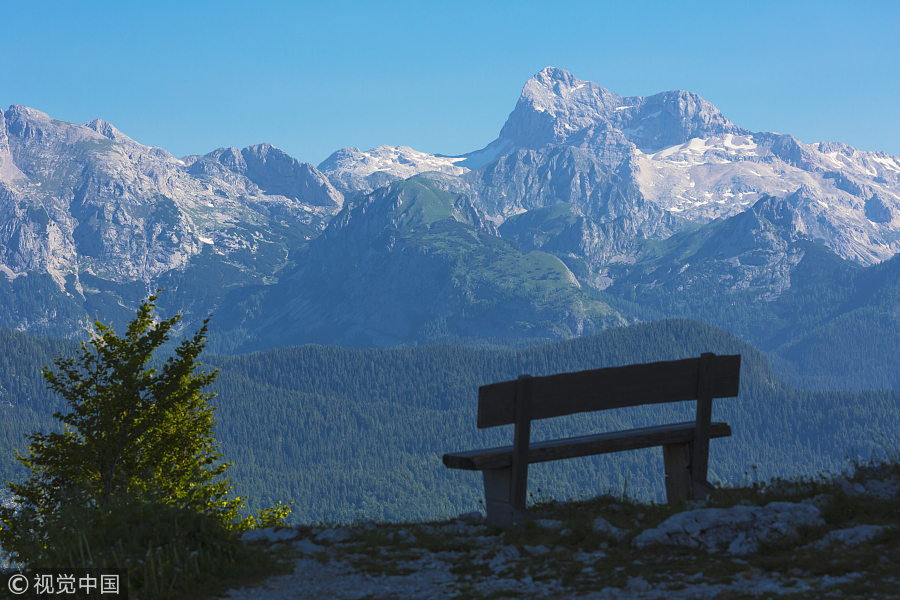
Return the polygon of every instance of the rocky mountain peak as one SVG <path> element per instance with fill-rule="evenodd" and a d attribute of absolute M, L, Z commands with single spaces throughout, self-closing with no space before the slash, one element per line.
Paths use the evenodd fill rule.
<path fill-rule="evenodd" d="M 133 140 L 121 132 L 111 124 L 101 119 L 95 119 L 84 124 L 84 126 L 89 128 L 109 139 L 119 143 L 133 142 Z"/>
<path fill-rule="evenodd" d="M 602 108 L 606 112 L 620 106 L 622 102 L 622 97 L 612 93 L 596 83 L 580 80 L 566 70 L 551 67 L 547 67 L 529 80 L 524 86 L 520 99 L 530 104 L 538 111 L 544 111 L 556 114 L 573 106 L 586 105 L 596 108 Z"/>
<path fill-rule="evenodd" d="M 25 140 L 37 138 L 41 137 L 44 133 L 51 125 L 52 120 L 49 115 L 35 109 L 19 105 L 12 105 L 4 114 L 6 133 L 13 137 Z"/>
<path fill-rule="evenodd" d="M 228 179 L 238 175 L 255 185 L 261 193 L 272 196 L 282 196 L 286 198 L 303 202 L 311 206 L 330 207 L 340 207 L 343 203 L 343 195 L 331 184 L 326 176 L 309 163 L 302 163 L 271 144 L 262 143 L 239 150 L 233 147 L 223 147 L 201 156 L 188 156 L 181 159 L 191 174 L 196 175 Z"/>
<path fill-rule="evenodd" d="M 95 119 L 84 124 L 83 126 L 96 132 L 108 139 L 113 141 L 127 148 L 127 152 L 133 156 L 144 154 L 149 154 L 155 157 L 168 161 L 175 161 L 174 157 L 167 151 L 161 148 L 146 146 L 137 142 L 123 133 L 111 124 L 101 119 Z"/>
<path fill-rule="evenodd" d="M 5 115 L 3 111 L 0 111 L 0 181 L 11 181 L 17 179 L 21 179 L 26 177 L 18 168 L 15 164 L 10 151 L 9 140 Z"/>
<path fill-rule="evenodd" d="M 364 152 L 355 147 L 343 148 L 335 152 L 318 165 L 318 169 L 322 172 L 347 196 L 351 196 L 370 192 L 398 179 L 405 179 L 425 172 L 438 172 L 451 175 L 460 175 L 470 170 L 455 164 L 461 162 L 461 158 L 447 157 L 418 151 L 406 146 L 397 146 L 383 145 Z"/>
<path fill-rule="evenodd" d="M 247 164 L 241 151 L 233 147 L 227 148 L 220 148 L 209 153 L 205 156 L 220 163 L 236 173 L 246 173 L 247 169 Z"/>
<path fill-rule="evenodd" d="M 624 132 L 627 139 L 643 152 L 654 152 L 680 144 L 694 138 L 708 138 L 712 136 L 735 135 L 749 135 L 749 131 L 735 125 L 728 119 L 712 104 L 693 92 L 679 91 L 664 92 L 648 97 L 632 97 L 624 99 L 624 104 L 616 109 L 616 114 L 612 119 L 613 125 Z"/>
<path fill-rule="evenodd" d="M 526 82 L 516 106 L 501 130 L 499 137 L 484 149 L 465 155 L 466 160 L 459 165 L 474 169 L 521 149 L 536 149 L 565 145 L 588 149 L 603 162 L 614 167 L 622 164 L 637 150 L 647 153 L 682 144 L 693 138 L 704 138 L 716 135 L 745 135 L 749 132 L 733 124 L 712 104 L 694 93 L 683 91 L 664 92 L 648 97 L 622 97 L 595 83 L 581 80 L 561 68 L 547 67 Z"/>
<path fill-rule="evenodd" d="M 582 81 L 563 69 L 547 67 L 526 82 L 517 104 L 500 133 L 500 138 L 510 140 L 517 148 L 536 149 L 562 143 L 575 132 L 603 123 L 608 123 L 609 117 L 622 102 L 621 97 L 592 82 Z"/>
<path fill-rule="evenodd" d="M 49 115 L 36 109 L 20 105 L 11 105 L 4 115 L 7 121 L 18 119 L 25 119 L 50 122 L 51 118 Z"/>
<path fill-rule="evenodd" d="M 807 229 L 800 213 L 787 199 L 767 196 L 759 200 L 751 207 L 751 211 L 761 218 L 782 229 L 784 233 L 791 241 L 807 234 Z"/>
<path fill-rule="evenodd" d="M 318 169 L 308 163 L 302 163 L 281 150 L 267 143 L 245 147 L 240 153 L 243 159 L 246 170 L 243 174 L 269 194 L 276 194 L 295 199 L 304 198 L 310 205 L 340 207 L 343 202 L 343 196 Z M 235 154 L 232 162 L 239 164 Z M 231 160 L 226 152 L 222 157 Z"/>

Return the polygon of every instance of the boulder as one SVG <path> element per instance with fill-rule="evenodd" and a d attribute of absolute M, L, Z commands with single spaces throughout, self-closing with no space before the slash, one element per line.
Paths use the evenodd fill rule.
<path fill-rule="evenodd" d="M 260 529 L 255 529 L 245 532 L 240 539 L 245 542 L 265 542 L 272 543 L 292 540 L 300 535 L 298 531 L 292 528 L 271 527 Z"/>
<path fill-rule="evenodd" d="M 871 525 L 860 525 L 855 527 L 831 531 L 824 538 L 808 545 L 810 547 L 824 549 L 830 546 L 840 544 L 846 546 L 854 546 L 869 541 L 883 532 L 885 528 L 881 526 Z"/>
<path fill-rule="evenodd" d="M 627 532 L 614 526 L 601 517 L 597 517 L 594 522 L 592 528 L 594 532 L 616 540 L 617 541 L 623 541 L 627 536 Z"/>
<path fill-rule="evenodd" d="M 314 537 L 315 542 L 330 544 L 333 543 L 338 543 L 346 541 L 351 537 L 350 531 L 345 528 L 339 528 L 335 529 L 325 529 Z"/>
<path fill-rule="evenodd" d="M 772 543 L 796 537 L 799 527 L 824 525 L 819 509 L 815 505 L 781 502 L 773 502 L 764 507 L 736 506 L 728 509 L 714 508 L 694 510 L 673 515 L 656 528 L 645 530 L 631 542 L 639 548 L 656 545 L 675 546 L 705 549 L 710 552 L 725 551 L 730 554 L 741 555 L 756 552 L 761 542 Z"/>
<path fill-rule="evenodd" d="M 324 551 L 324 547 L 316 544 L 312 540 L 304 539 L 294 543 L 294 548 L 300 552 L 304 554 L 314 553 Z"/>

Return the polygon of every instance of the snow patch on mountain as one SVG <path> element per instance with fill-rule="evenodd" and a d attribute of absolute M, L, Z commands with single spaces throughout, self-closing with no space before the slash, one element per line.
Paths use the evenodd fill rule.
<path fill-rule="evenodd" d="M 632 174 L 643 196 L 660 207 L 687 219 L 701 223 L 738 214 L 763 196 L 794 197 L 815 238 L 842 256 L 866 264 L 880 262 L 899 252 L 898 233 L 900 229 L 900 160 L 880 152 L 863 152 L 846 145 L 830 143 L 804 144 L 788 136 L 769 133 L 748 135 L 729 134 L 691 139 L 653 153 L 634 152 Z"/>
<path fill-rule="evenodd" d="M 515 152 L 517 148 L 511 140 L 503 139 L 497 139 L 483 149 L 463 155 L 457 158 L 463 159 L 457 165 L 473 170 L 477 169 L 489 164 L 502 157 Z"/>
<path fill-rule="evenodd" d="M 455 175 L 460 175 L 469 171 L 469 168 L 457 165 L 465 158 L 436 155 L 415 150 L 407 146 L 395 146 L 383 145 L 364 152 L 354 147 L 341 149 L 334 153 L 319 165 L 318 169 L 327 175 L 342 172 L 348 172 L 360 177 L 365 177 L 380 171 L 399 178 L 406 179 L 423 172 L 434 171 Z"/>

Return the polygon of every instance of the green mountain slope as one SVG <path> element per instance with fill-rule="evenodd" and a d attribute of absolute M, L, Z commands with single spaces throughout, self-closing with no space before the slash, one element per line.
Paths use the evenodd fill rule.
<path fill-rule="evenodd" d="M 864 389 L 868 387 L 900 389 L 900 268 L 900 257 L 895 257 L 883 263 L 866 269 L 853 270 L 844 281 L 829 285 L 826 278 L 819 279 L 819 288 L 840 289 L 843 283 L 842 302 L 820 323 L 778 347 L 774 354 L 780 358 L 779 370 L 790 383 L 799 387 L 815 389 Z"/>
<path fill-rule="evenodd" d="M 358 347 L 441 342 L 475 343 L 486 338 L 540 341 L 563 339 L 625 323 L 621 316 L 593 291 L 584 288 L 559 258 L 541 251 L 523 252 L 515 243 L 498 237 L 496 229 L 464 194 L 447 192 L 433 179 L 414 177 L 375 191 L 341 212 L 300 258 L 301 267 L 269 288 L 259 317 L 245 324 L 255 340 L 239 349 L 255 349 L 287 344 L 318 343 Z"/>

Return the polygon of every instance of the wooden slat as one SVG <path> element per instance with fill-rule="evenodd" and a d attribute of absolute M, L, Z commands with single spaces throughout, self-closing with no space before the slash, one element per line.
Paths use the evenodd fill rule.
<path fill-rule="evenodd" d="M 683 423 L 649 427 L 531 443 L 528 456 L 528 462 L 533 463 L 615 452 L 671 444 L 693 442 L 695 430 L 695 422 Z M 442 457 L 444 465 L 450 468 L 473 470 L 504 468 L 511 466 L 513 445 L 493 448 L 446 454 Z M 728 424 L 719 422 L 711 425 L 710 438 L 726 437 L 731 435 L 731 429 Z"/>
<path fill-rule="evenodd" d="M 599 369 L 532 378 L 533 409 L 532 419 L 541 419 L 583 412 L 696 399 L 700 358 Z M 508 381 L 482 386 L 479 390 L 477 427 L 484 428 L 515 423 L 514 413 L 516 381 Z M 719 398 L 737 396 L 739 389 L 740 355 L 715 357 L 715 377 L 712 383 L 713 397 Z"/>

